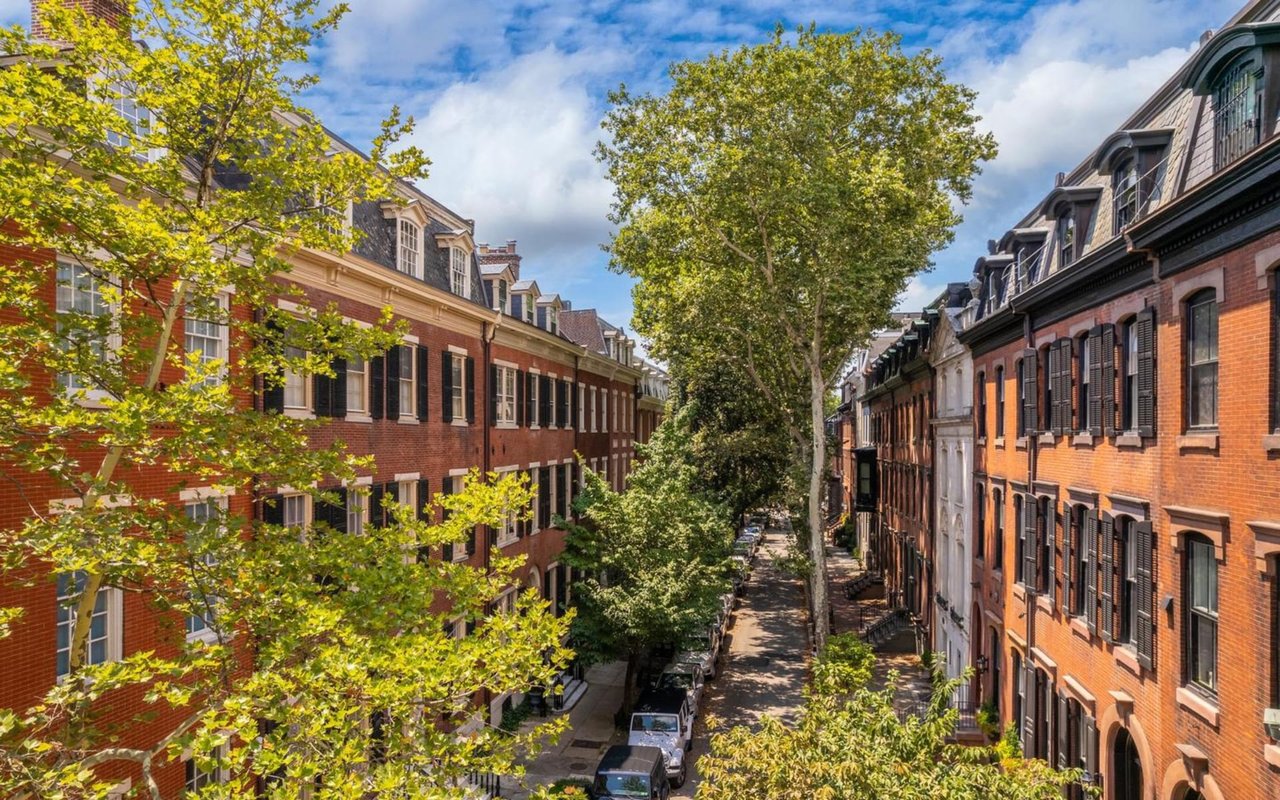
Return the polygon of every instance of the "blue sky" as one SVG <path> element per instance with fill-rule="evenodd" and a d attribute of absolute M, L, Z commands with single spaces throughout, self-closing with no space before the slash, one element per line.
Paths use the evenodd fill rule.
<path fill-rule="evenodd" d="M 998 238 L 1051 188 L 1054 173 L 1071 169 L 1188 58 L 1202 30 L 1222 26 L 1245 0 L 1063 0 L 1051 2 L 953 0 L 930 3 L 907 0 L 739 0 L 709 4 L 692 0 L 349 0 L 350 12 L 339 30 L 316 49 L 313 65 L 323 82 L 306 100 L 331 127 L 358 146 L 367 146 L 387 108 L 396 103 L 419 122 L 412 138 L 435 162 L 424 189 L 477 224 L 477 239 L 494 243 L 517 239 L 527 275 L 581 307 L 596 307 L 613 322 L 630 327 L 630 280 L 609 272 L 600 244 L 607 240 L 610 188 L 592 154 L 610 89 L 625 81 L 632 89 L 663 91 L 667 63 L 765 39 L 778 23 L 844 30 L 859 26 L 898 31 L 910 49 L 929 47 L 943 55 L 950 74 L 979 91 L 978 109 L 1001 145 L 1000 157 L 984 169 L 954 245 L 937 256 L 935 269 L 912 282 L 900 305 L 918 309 L 948 281 L 965 280 L 989 238 Z M 0 0 L 0 23 L 26 22 L 29 0 Z"/>

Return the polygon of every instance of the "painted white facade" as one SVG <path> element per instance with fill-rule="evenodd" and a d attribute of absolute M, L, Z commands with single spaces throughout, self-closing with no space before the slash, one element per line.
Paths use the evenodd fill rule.
<path fill-rule="evenodd" d="M 936 413 L 933 420 L 935 447 L 934 507 L 936 511 L 935 530 L 935 652 L 946 661 L 947 676 L 957 677 L 972 661 L 968 627 L 971 623 L 973 522 L 973 480 L 974 434 L 972 417 L 973 363 L 968 349 L 956 340 L 959 310 L 945 310 L 930 347 L 930 360 L 935 370 Z"/>

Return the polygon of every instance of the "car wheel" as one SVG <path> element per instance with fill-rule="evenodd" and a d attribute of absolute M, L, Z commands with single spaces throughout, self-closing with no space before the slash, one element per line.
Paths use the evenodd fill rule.
<path fill-rule="evenodd" d="M 685 782 L 687 774 L 687 763 L 682 763 L 679 773 L 671 783 L 672 788 L 680 788 Z"/>

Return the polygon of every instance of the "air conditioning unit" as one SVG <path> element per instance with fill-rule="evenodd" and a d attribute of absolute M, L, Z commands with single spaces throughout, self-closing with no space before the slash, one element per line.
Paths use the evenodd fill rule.
<path fill-rule="evenodd" d="M 1272 708 L 1264 709 L 1263 720 L 1264 727 L 1269 737 L 1275 740 L 1280 740 L 1280 709 Z"/>

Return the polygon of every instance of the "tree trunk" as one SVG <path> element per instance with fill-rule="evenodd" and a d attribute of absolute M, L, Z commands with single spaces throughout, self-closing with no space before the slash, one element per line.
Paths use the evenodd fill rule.
<path fill-rule="evenodd" d="M 634 706 L 635 700 L 635 689 L 640 655 L 638 651 L 632 650 L 628 652 L 622 705 L 618 712 L 616 719 L 618 723 L 625 725 L 628 721 L 626 717 Z"/>
<path fill-rule="evenodd" d="M 812 442 L 808 504 L 808 512 L 811 558 L 813 565 L 812 579 L 812 609 L 816 648 L 822 649 L 830 632 L 825 551 L 825 540 L 821 510 L 822 477 L 825 465 L 825 410 L 824 405 L 826 388 L 815 341 L 814 350 L 809 359 Z"/>

